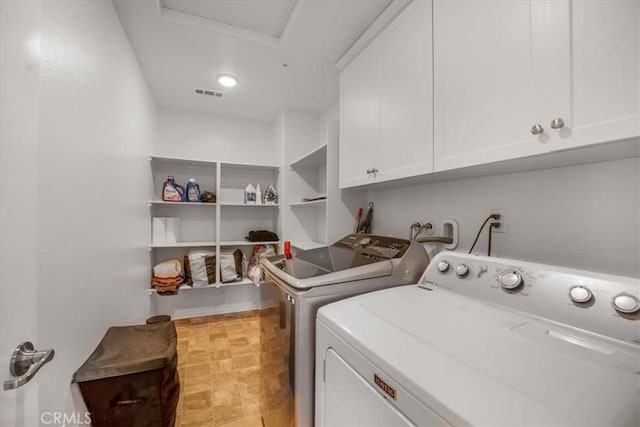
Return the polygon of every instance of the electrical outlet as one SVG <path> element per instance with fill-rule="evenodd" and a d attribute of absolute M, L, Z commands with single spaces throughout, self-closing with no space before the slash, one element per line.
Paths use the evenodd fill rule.
<path fill-rule="evenodd" d="M 506 209 L 502 208 L 494 208 L 490 210 L 491 215 L 492 214 L 496 214 L 500 215 L 500 219 L 498 220 L 492 219 L 490 223 L 499 223 L 501 224 L 497 227 L 493 227 L 493 232 L 503 233 L 507 232 L 506 221 Z"/>
<path fill-rule="evenodd" d="M 428 235 L 433 235 L 435 230 L 433 221 L 428 220 L 423 222 L 423 234 Z"/>

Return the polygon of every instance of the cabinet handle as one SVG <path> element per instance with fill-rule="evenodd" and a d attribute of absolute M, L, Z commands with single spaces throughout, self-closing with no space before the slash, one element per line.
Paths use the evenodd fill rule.
<path fill-rule="evenodd" d="M 371 168 L 371 172 L 375 174 L 376 173 L 378 172 L 377 168 L 373 168 L 372 170 Z"/>
<path fill-rule="evenodd" d="M 543 127 L 539 124 L 535 124 L 531 129 L 531 133 L 534 135 L 542 134 L 544 131 Z"/>
<path fill-rule="evenodd" d="M 552 129 L 560 129 L 564 127 L 565 125 L 564 120 L 560 118 L 556 118 L 554 119 L 553 119 L 550 125 Z"/>
<path fill-rule="evenodd" d="M 371 173 L 373 173 L 373 170 L 371 169 L 367 169 L 366 172 L 369 176 Z"/>

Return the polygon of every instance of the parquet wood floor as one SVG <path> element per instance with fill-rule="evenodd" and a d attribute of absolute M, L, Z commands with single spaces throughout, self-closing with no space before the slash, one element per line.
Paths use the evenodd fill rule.
<path fill-rule="evenodd" d="M 277 308 L 267 310 L 175 320 L 178 337 L 178 367 L 181 385 L 181 393 L 178 405 L 176 427 L 285 427 L 291 425 L 292 398 L 289 386 L 287 357 L 289 348 L 286 332 L 279 327 L 279 312 Z"/>

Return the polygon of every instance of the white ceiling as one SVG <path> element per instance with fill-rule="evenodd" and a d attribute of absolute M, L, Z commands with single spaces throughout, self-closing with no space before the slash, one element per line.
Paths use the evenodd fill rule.
<path fill-rule="evenodd" d="M 339 71 L 334 64 L 392 0 L 112 0 L 118 15 L 158 104 L 164 107 L 235 117 L 271 121 L 283 110 L 321 112 L 337 101 Z M 240 79 L 239 86 L 226 90 L 216 82 L 218 73 L 232 73 Z M 195 87 L 225 92 L 223 98 L 195 94 Z"/>
<path fill-rule="evenodd" d="M 249 30 L 279 38 L 282 34 L 296 2 L 295 0 L 280 0 L 276 1 L 246 0 L 242 1 L 234 0 L 219 0 L 215 1 L 205 0 L 160 0 L 160 5 L 165 8 Z M 247 13 L 248 9 L 252 13 Z"/>

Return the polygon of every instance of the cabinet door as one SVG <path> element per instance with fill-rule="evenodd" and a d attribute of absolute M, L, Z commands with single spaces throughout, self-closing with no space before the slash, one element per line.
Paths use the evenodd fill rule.
<path fill-rule="evenodd" d="M 572 105 L 571 116 L 563 117 L 566 127 L 551 133 L 554 149 L 562 149 L 615 140 L 629 138 L 640 135 L 639 94 L 640 72 L 639 68 L 640 54 L 640 2 L 629 0 L 609 0 L 607 1 L 574 1 L 572 5 L 572 79 L 571 83 Z"/>
<path fill-rule="evenodd" d="M 376 45 L 372 43 L 341 73 L 340 138 L 340 189 L 370 183 L 372 178 L 366 171 L 373 168 L 373 153 L 377 145 L 379 125 L 379 58 Z"/>
<path fill-rule="evenodd" d="M 483 1 L 435 0 L 434 5 L 434 143 L 435 171 L 487 163 L 549 151 L 549 135 L 547 131 L 552 115 L 568 111 L 570 67 L 569 44 L 569 5 L 567 1 L 519 1 L 501 0 L 489 2 Z M 537 124 L 541 125 L 546 131 L 539 135 L 532 135 L 530 129 Z M 554 114 L 548 105 L 553 105 Z"/>
<path fill-rule="evenodd" d="M 433 171 L 433 91 L 431 15 L 431 1 L 414 1 L 388 26 L 380 36 L 379 45 L 381 59 L 380 64 L 380 138 L 374 165 L 377 170 L 376 182 L 413 176 Z"/>

